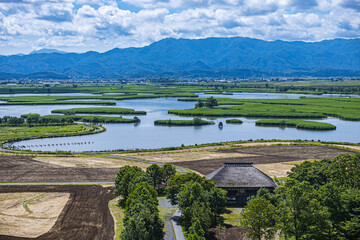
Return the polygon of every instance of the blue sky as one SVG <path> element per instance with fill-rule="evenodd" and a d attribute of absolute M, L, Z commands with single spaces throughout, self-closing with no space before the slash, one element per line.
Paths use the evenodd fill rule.
<path fill-rule="evenodd" d="M 265 40 L 310 41 L 317 41 L 336 38 L 355 38 L 360 37 L 360 0 L 156 0 L 53 0 L 0 0 L 0 54 L 6 55 L 20 53 L 26 53 L 43 48 L 54 48 L 65 51 L 76 52 L 83 52 L 91 50 L 102 52 L 118 47 L 140 47 L 168 37 L 181 38 L 232 37 L 236 36 L 257 38 Z"/>

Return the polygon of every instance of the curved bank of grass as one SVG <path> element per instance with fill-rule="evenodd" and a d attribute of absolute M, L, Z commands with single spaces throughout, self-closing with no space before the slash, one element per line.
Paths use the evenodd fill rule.
<path fill-rule="evenodd" d="M 57 113 L 69 115 L 80 114 L 121 114 L 142 115 L 146 115 L 146 111 L 136 111 L 132 109 L 126 108 L 122 108 L 104 107 L 94 107 L 90 108 L 80 108 L 62 109 L 58 109 L 52 110 L 52 113 Z"/>
<path fill-rule="evenodd" d="M 174 120 L 168 119 L 170 120 L 158 120 L 154 121 L 154 125 L 171 126 L 196 126 L 207 125 L 211 125 L 216 124 L 212 121 L 207 121 L 199 119 L 197 120 Z"/>
<path fill-rule="evenodd" d="M 269 126 L 290 127 L 295 127 L 299 129 L 314 130 L 335 130 L 336 126 L 333 125 L 328 123 L 317 122 L 313 121 L 297 120 L 259 120 L 257 121 L 256 122 L 256 126 Z"/>
<path fill-rule="evenodd" d="M 0 127 L 0 147 L 5 143 L 40 138 L 59 137 L 76 136 L 83 135 L 99 133 L 107 130 L 103 127 L 94 125 L 76 124 L 77 125 L 53 126 L 39 126 L 29 127 L 25 126 L 15 127 Z"/>

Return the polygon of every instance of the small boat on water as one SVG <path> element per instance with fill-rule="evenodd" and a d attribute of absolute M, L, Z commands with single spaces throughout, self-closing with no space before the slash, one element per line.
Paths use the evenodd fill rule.
<path fill-rule="evenodd" d="M 218 126 L 219 128 L 223 128 L 223 123 L 221 122 L 219 122 Z"/>

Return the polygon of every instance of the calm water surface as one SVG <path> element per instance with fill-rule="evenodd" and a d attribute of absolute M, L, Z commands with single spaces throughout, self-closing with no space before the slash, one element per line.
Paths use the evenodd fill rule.
<path fill-rule="evenodd" d="M 217 123 L 221 121 L 224 123 L 224 127 L 220 130 L 216 124 L 214 125 L 195 127 L 191 126 L 187 127 L 178 127 L 154 126 L 154 121 L 161 119 L 192 119 L 192 117 L 182 117 L 166 114 L 169 109 L 185 109 L 194 107 L 195 102 L 180 102 L 173 98 L 158 98 L 156 99 L 144 99 L 120 101 L 116 101 L 116 107 L 132 108 L 136 110 L 142 110 L 147 111 L 147 116 L 138 116 L 141 120 L 141 124 L 106 124 L 107 131 L 99 134 L 81 136 L 30 140 L 18 142 L 13 145 L 18 146 L 26 146 L 26 149 L 49 151 L 61 150 L 70 151 L 97 151 L 121 149 L 147 149 L 185 145 L 189 145 L 214 142 L 256 139 L 280 139 L 289 140 L 293 139 L 333 141 L 343 142 L 351 142 L 356 143 L 360 142 L 360 122 L 346 121 L 340 120 L 336 118 L 330 118 L 315 121 L 331 123 L 335 125 L 337 129 L 333 131 L 317 131 L 299 130 L 294 128 L 260 127 L 254 126 L 257 119 L 237 118 L 242 120 L 244 124 L 238 125 L 225 124 L 226 118 L 207 118 Z M 0 116 L 8 115 L 15 116 L 19 116 L 26 113 L 38 113 L 42 115 L 50 114 L 52 109 L 65 109 L 77 107 L 92 107 L 89 105 L 60 105 L 28 106 L 24 105 L 22 106 L 0 106 Z M 261 99 L 294 98 L 298 98 L 306 95 L 296 94 L 251 93 L 238 93 L 233 95 L 209 95 L 200 94 L 199 97 L 222 97 L 248 99 L 254 98 Z M 60 94 L 63 96 L 76 96 L 85 94 Z M 132 118 L 134 115 L 123 115 L 127 118 Z M 9 96 L 19 96 L 19 94 Z M 331 95 L 335 97 L 340 95 Z"/>

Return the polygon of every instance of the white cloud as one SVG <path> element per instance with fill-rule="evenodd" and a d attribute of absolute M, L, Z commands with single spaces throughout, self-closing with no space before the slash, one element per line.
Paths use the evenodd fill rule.
<path fill-rule="evenodd" d="M 113 0 L 61 0 L 44 1 L 40 0 L 8 1 L 0 1 L 0 42 L 7 42 L 9 47 L 18 45 L 24 47 L 54 47 L 101 51 L 117 47 L 142 46 L 167 37 L 187 38 L 225 37 L 238 36 L 251 37 L 269 40 L 297 40 L 314 41 L 339 37 L 360 37 L 359 25 L 360 27 L 359 5 L 349 0 L 219 0 L 122 0 L 127 4 L 140 7 L 137 11 L 130 9 L 124 9 L 124 5 Z M 9 50 L 1 46 L 0 54 Z"/>

